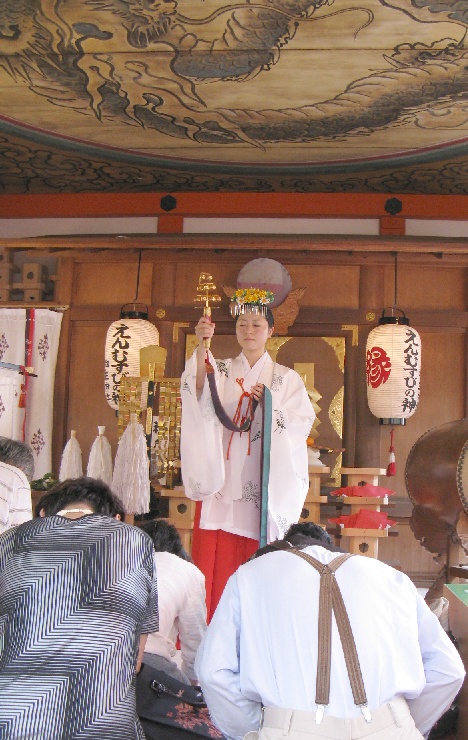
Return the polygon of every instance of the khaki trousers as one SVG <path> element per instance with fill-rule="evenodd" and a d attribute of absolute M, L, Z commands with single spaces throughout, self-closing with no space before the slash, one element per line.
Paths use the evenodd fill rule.
<path fill-rule="evenodd" d="M 265 707 L 263 714 L 263 724 L 258 732 L 249 732 L 243 740 L 282 740 L 286 737 L 290 740 L 359 740 L 363 738 L 370 740 L 420 740 L 424 737 L 416 728 L 405 700 L 401 698 L 397 698 L 371 712 L 372 720 L 369 724 L 363 717 L 356 717 L 348 719 L 337 718 L 325 715 L 321 723 L 317 724 L 315 720 L 315 712 L 282 709 L 275 707 Z"/>

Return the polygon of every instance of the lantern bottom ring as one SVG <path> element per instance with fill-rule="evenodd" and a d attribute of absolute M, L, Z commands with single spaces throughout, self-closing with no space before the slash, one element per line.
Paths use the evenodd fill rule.
<path fill-rule="evenodd" d="M 380 418 L 379 421 L 381 425 L 399 426 L 403 426 L 406 425 L 406 419 L 404 418 Z"/>

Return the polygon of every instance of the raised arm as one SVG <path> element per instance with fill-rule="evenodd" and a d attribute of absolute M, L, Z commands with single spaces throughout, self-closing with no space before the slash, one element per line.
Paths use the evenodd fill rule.
<path fill-rule="evenodd" d="M 202 316 L 195 328 L 195 333 L 199 342 L 199 345 L 197 349 L 197 372 L 196 385 L 197 393 L 201 393 L 204 386 L 206 374 L 206 366 L 205 362 L 206 354 L 206 349 L 203 340 L 208 338 L 210 341 L 214 334 L 215 326 L 208 316 Z"/>

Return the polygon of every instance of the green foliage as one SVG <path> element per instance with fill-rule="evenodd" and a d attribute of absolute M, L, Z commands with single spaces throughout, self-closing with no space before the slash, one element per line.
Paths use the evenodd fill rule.
<path fill-rule="evenodd" d="M 58 481 L 53 477 L 51 473 L 46 473 L 42 478 L 31 481 L 31 489 L 39 491 L 47 491 L 55 485 Z"/>

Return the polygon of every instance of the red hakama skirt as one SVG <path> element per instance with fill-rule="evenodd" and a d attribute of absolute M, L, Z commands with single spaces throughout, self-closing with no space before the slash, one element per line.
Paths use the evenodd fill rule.
<path fill-rule="evenodd" d="M 192 558 L 196 566 L 202 571 L 205 576 L 207 611 L 208 622 L 210 621 L 229 577 L 236 571 L 238 567 L 247 561 L 259 547 L 259 541 L 227 532 L 223 530 L 200 529 L 201 502 L 197 502 L 194 523 L 192 546 Z"/>

